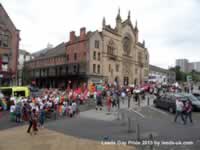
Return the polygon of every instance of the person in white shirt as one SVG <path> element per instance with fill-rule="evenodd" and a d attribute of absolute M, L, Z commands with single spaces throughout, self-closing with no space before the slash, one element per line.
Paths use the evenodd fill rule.
<path fill-rule="evenodd" d="M 69 105 L 68 108 L 69 116 L 72 117 L 73 115 L 73 110 L 71 105 Z"/>
<path fill-rule="evenodd" d="M 11 101 L 10 112 L 10 120 L 13 121 L 15 120 L 15 110 L 16 106 L 14 105 L 14 101 Z"/>
<path fill-rule="evenodd" d="M 72 102 L 72 105 L 73 115 L 75 115 L 77 107 L 77 106 L 76 102 Z"/>
<path fill-rule="evenodd" d="M 125 99 L 126 95 L 124 91 L 122 91 L 121 94 L 122 103 L 124 104 L 125 103 Z"/>
<path fill-rule="evenodd" d="M 178 117 L 181 116 L 181 118 L 184 124 L 185 124 L 185 120 L 183 116 L 184 106 L 183 102 L 179 99 L 177 99 L 176 102 L 176 114 L 174 120 L 174 122 L 176 122 Z"/>
<path fill-rule="evenodd" d="M 11 113 L 15 112 L 15 105 L 11 105 L 10 109 L 10 113 Z"/>

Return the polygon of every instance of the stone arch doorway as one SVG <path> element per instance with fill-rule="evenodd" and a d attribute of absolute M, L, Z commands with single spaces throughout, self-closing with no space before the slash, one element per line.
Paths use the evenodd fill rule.
<path fill-rule="evenodd" d="M 136 77 L 134 80 L 134 85 L 136 86 L 138 83 L 138 79 Z"/>
<path fill-rule="evenodd" d="M 114 80 L 115 82 L 119 83 L 119 77 L 117 75 Z"/>
<path fill-rule="evenodd" d="M 124 81 L 123 82 L 125 86 L 129 85 L 129 77 L 128 76 L 124 76 Z"/>

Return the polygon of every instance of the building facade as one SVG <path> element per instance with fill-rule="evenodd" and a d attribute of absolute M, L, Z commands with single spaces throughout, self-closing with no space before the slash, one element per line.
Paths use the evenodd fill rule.
<path fill-rule="evenodd" d="M 70 83 L 77 86 L 83 83 L 101 83 L 106 82 L 113 83 L 117 83 L 121 85 L 138 84 L 142 83 L 148 79 L 149 63 L 149 54 L 147 49 L 145 46 L 145 42 L 141 43 L 138 41 L 139 33 L 137 21 L 133 27 L 131 20 L 130 11 L 126 20 L 122 21 L 119 9 L 116 19 L 116 26 L 113 28 L 109 25 L 106 24 L 105 18 L 103 18 L 102 25 L 102 31 L 86 32 L 86 28 L 81 28 L 78 37 L 75 32 L 76 31 L 71 31 L 69 35 L 69 41 L 65 43 L 65 56 L 62 49 L 63 62 L 65 73 L 62 78 L 61 82 L 65 84 Z M 39 57 L 27 63 L 28 67 L 33 69 L 39 67 L 38 69 L 44 68 L 43 65 L 45 65 L 51 68 L 53 67 L 47 62 L 43 59 L 48 55 L 44 54 L 45 57 Z M 38 77 L 31 76 L 36 79 L 37 84 L 41 77 L 41 70 Z M 43 61 L 45 64 L 37 66 L 38 61 Z M 59 84 L 49 84 L 53 87 Z M 55 75 L 59 78 L 59 73 Z M 51 60 L 52 56 L 48 56 L 50 58 Z M 54 81 L 52 80 L 47 82 Z M 41 83 L 38 84 L 42 85 Z"/>
<path fill-rule="evenodd" d="M 194 70 L 198 72 L 200 72 L 200 62 L 190 62 L 192 63 L 188 63 L 192 66 L 190 70 L 190 71 Z"/>
<path fill-rule="evenodd" d="M 110 25 L 106 25 L 106 21 L 104 17 L 103 22 L 103 28 L 101 33 L 102 39 L 101 44 L 102 42 L 102 47 L 101 51 L 102 57 L 101 68 L 102 66 L 102 74 L 105 78 L 106 81 L 111 82 L 115 81 L 122 85 L 136 84 L 135 85 L 143 83 L 144 81 L 148 79 L 149 63 L 149 54 L 147 49 L 145 46 L 145 42 L 141 43 L 139 41 L 139 32 L 137 24 L 137 20 L 134 27 L 131 21 L 130 11 L 129 11 L 127 19 L 123 22 L 120 15 L 120 11 L 119 9 L 116 19 L 116 24 L 115 28 L 111 28 Z"/>
<path fill-rule="evenodd" d="M 152 65 L 149 65 L 149 82 L 164 83 L 175 83 L 176 79 L 176 73 L 172 71 L 162 68 Z"/>
<path fill-rule="evenodd" d="M 47 88 L 67 86 L 66 85 L 66 83 L 68 79 L 67 73 L 68 71 L 68 67 L 66 61 L 65 43 L 64 42 L 52 48 L 49 48 L 45 49 L 38 54 L 35 58 L 25 63 L 25 67 L 27 71 L 29 80 L 29 84 L 32 83 L 36 84 L 37 86 L 41 88 L 43 87 Z"/>
<path fill-rule="evenodd" d="M 24 66 L 25 62 L 30 61 L 32 59 L 32 55 L 28 52 L 25 50 L 23 50 L 19 49 L 18 65 L 17 80 L 17 85 L 23 85 L 25 84 L 23 80 L 24 80 L 24 77 L 25 75 L 23 71 L 24 70 Z"/>
<path fill-rule="evenodd" d="M 200 72 L 200 62 L 190 62 L 186 59 L 177 59 L 176 62 L 176 66 L 179 66 L 181 70 L 181 71 L 186 72 L 192 72 L 190 71 L 194 70 L 198 72 Z"/>
<path fill-rule="evenodd" d="M 18 53 L 19 43 L 20 39 L 19 34 L 20 31 L 17 29 L 16 28 L 12 21 L 3 7 L 1 3 L 0 4 L 0 86 L 5 85 L 16 84 L 17 71 Z"/>
<path fill-rule="evenodd" d="M 78 69 L 79 74 L 82 74 L 82 76 L 87 83 L 98 83 L 107 82 L 111 83 L 116 82 L 121 85 L 138 84 L 142 83 L 148 79 L 149 63 L 149 54 L 144 41 L 141 44 L 138 39 L 139 37 L 139 32 L 138 28 L 137 21 L 134 28 L 131 21 L 130 11 L 126 20 L 122 21 L 119 9 L 116 19 L 116 25 L 114 29 L 110 25 L 106 25 L 106 20 L 107 19 L 103 18 L 102 25 L 102 31 L 86 32 L 85 28 L 80 28 L 80 35 L 76 36 L 74 31 L 70 32 L 70 39 L 66 46 L 66 53 L 67 61 L 68 65 L 72 67 L 74 71 Z M 80 83 L 80 80 L 76 80 L 76 81 Z"/>
<path fill-rule="evenodd" d="M 186 72 L 190 71 L 189 70 L 189 64 L 187 63 L 189 63 L 187 59 L 177 59 L 176 62 L 176 66 L 179 66 L 181 71 Z"/>

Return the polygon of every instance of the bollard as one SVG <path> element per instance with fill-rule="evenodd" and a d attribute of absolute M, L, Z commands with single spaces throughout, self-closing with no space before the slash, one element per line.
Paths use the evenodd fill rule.
<path fill-rule="evenodd" d="M 150 99 L 148 95 L 147 100 L 147 104 L 149 107 L 150 103 Z"/>
<path fill-rule="evenodd" d="M 117 114 L 117 120 L 120 120 L 120 111 L 118 111 Z"/>
<path fill-rule="evenodd" d="M 137 123 L 136 130 L 136 138 L 139 142 L 140 138 L 140 128 L 139 123 Z"/>
<path fill-rule="evenodd" d="M 133 129 L 133 125 L 134 127 L 133 121 L 129 115 L 128 118 L 128 133 L 135 132 L 135 130 Z"/>
<path fill-rule="evenodd" d="M 127 124 L 125 122 L 125 112 L 122 111 L 121 114 L 122 125 L 123 125 Z"/>
<path fill-rule="evenodd" d="M 131 124 L 132 126 L 131 122 L 131 119 L 132 118 L 128 117 L 128 133 L 131 133 L 132 131 L 132 129 Z"/>
<path fill-rule="evenodd" d="M 140 96 L 138 99 L 138 105 L 140 108 Z"/>
<path fill-rule="evenodd" d="M 150 150 L 154 150 L 154 146 L 153 135 L 151 133 L 149 136 L 149 141 L 151 142 L 150 146 Z"/>

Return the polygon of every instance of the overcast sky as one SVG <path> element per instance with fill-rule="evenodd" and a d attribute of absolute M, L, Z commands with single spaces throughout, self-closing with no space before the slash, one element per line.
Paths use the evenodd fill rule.
<path fill-rule="evenodd" d="M 40 50 L 46 47 L 48 42 L 55 46 L 60 43 L 68 41 L 69 37 L 69 31 L 74 30 L 78 35 L 80 27 L 85 26 L 87 30 L 95 31 L 96 30 L 101 30 L 102 26 L 102 19 L 104 15 L 106 18 L 106 24 L 110 24 L 113 28 L 119 6 L 121 10 L 121 15 L 123 20 L 127 19 L 128 10 L 131 10 L 131 19 L 134 25 L 136 18 L 138 22 L 139 34 L 139 39 L 142 43 L 144 39 L 150 54 L 150 63 L 161 67 L 168 68 L 168 66 L 173 66 L 176 58 L 186 58 L 192 61 L 200 61 L 200 1 L 198 0 L 119 0 L 1 0 L 2 4 L 18 29 L 21 30 L 20 37 L 21 35 L 20 48 L 32 52 Z"/>

